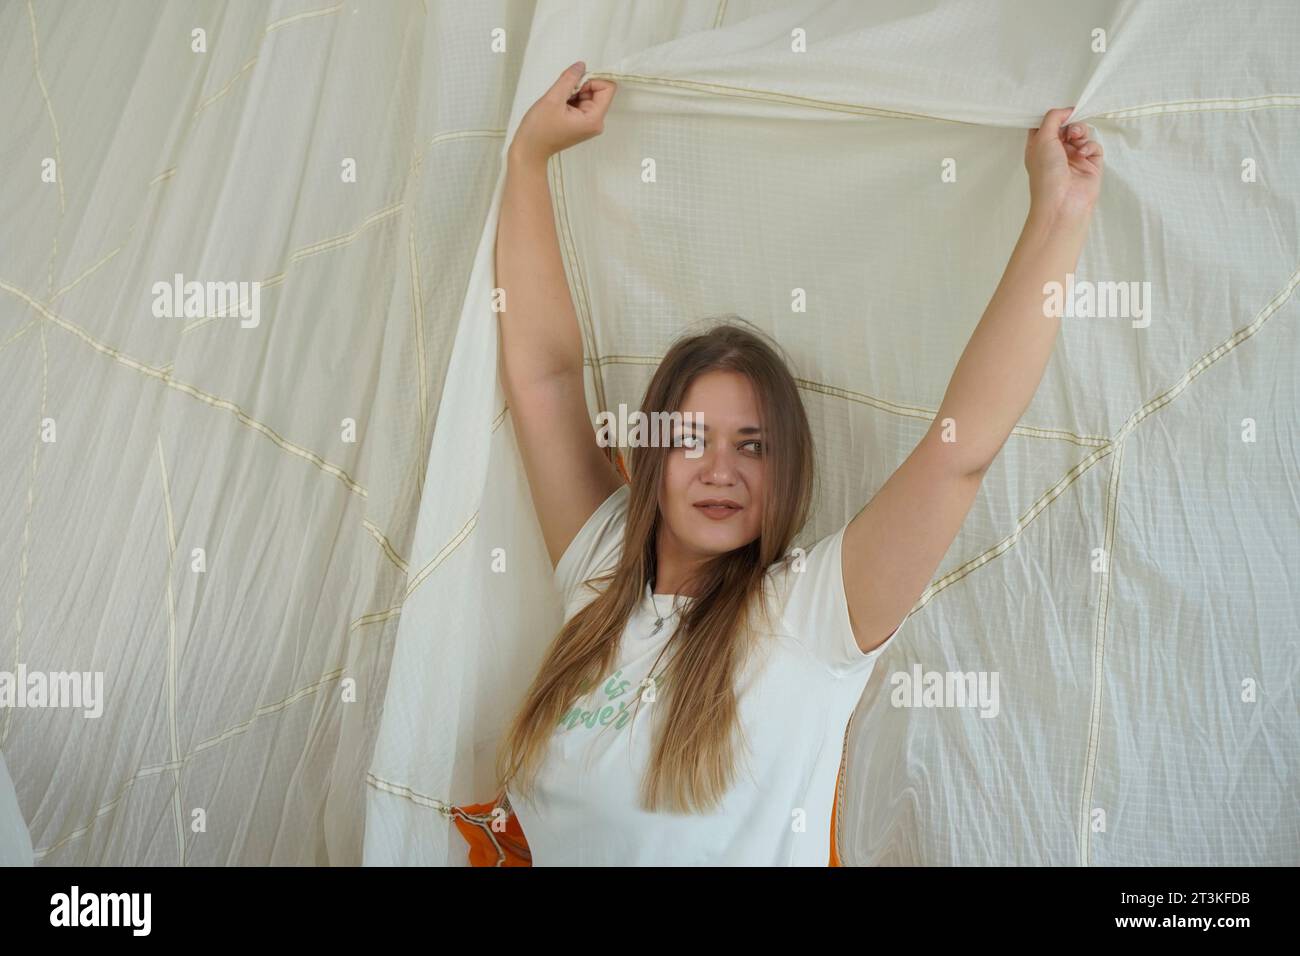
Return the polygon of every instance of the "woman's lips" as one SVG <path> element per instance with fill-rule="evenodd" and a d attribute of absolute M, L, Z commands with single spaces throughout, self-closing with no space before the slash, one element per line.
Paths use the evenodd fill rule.
<path fill-rule="evenodd" d="M 695 505 L 696 508 L 708 517 L 714 520 L 724 520 L 737 514 L 743 509 L 738 507 L 720 506 L 705 506 Z"/>

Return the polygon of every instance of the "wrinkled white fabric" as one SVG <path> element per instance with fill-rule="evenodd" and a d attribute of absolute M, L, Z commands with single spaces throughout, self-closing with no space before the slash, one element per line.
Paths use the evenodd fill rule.
<path fill-rule="evenodd" d="M 359 864 L 366 781 L 403 596 L 413 569 L 410 549 L 429 445 L 466 280 L 489 203 L 532 8 L 526 3 L 397 3 L 39 0 L 0 4 L 0 478 L 0 667 L 103 673 L 104 713 L 96 719 L 67 708 L 0 712 L 0 739 L 39 865 Z M 178 274 L 196 281 L 261 282 L 260 323 L 154 317 L 152 285 Z M 487 49 L 496 27 L 519 39 L 505 55 Z M 193 50 L 193 30 L 205 30 L 206 53 Z M 484 37 L 482 56 L 469 54 L 469 37 Z M 48 158 L 58 178 L 42 180 Z"/>
<path fill-rule="evenodd" d="M 852 721 L 838 840 L 846 864 L 1256 864 L 1300 861 L 1297 597 L 1297 267 L 1300 263 L 1300 79 L 1293 53 L 1300 11 L 1284 2 L 1235 7 L 1161 2 L 1054 5 L 898 3 L 538 5 L 508 128 L 571 61 L 621 84 L 602 135 L 561 154 L 550 167 L 561 241 L 587 353 L 591 413 L 634 406 L 666 346 L 700 316 L 733 311 L 773 333 L 792 355 L 817 437 L 819 496 L 803 545 L 845 523 L 899 464 L 929 424 L 957 359 L 998 281 L 1027 212 L 1024 135 L 1052 107 L 1072 106 L 1106 149 L 1106 180 L 1076 276 L 1092 282 L 1150 282 L 1145 316 L 1067 319 L 1042 382 L 900 640 L 881 658 Z M 469 282 L 426 478 L 412 563 L 432 569 L 405 603 L 374 762 L 367 820 L 366 861 L 464 863 L 464 847 L 438 807 L 492 799 L 492 751 L 561 616 L 497 377 L 491 253 L 500 197 L 498 185 Z M 894 705 L 895 674 L 998 674 L 999 711 Z M 801 28 L 807 52 L 791 52 Z"/>
<path fill-rule="evenodd" d="M 503 149 L 523 112 L 574 59 L 621 84 L 603 135 L 561 155 L 551 167 L 563 248 L 586 345 L 591 413 L 635 404 L 666 345 L 701 315 L 734 311 L 774 333 L 792 355 L 818 440 L 818 507 L 800 545 L 842 527 L 918 440 L 1009 255 L 1027 205 L 1022 132 L 1050 107 L 1073 105 L 1107 149 L 1106 184 L 1077 273 L 1086 280 L 1151 282 L 1150 321 L 1069 318 L 1038 392 L 901 638 L 880 660 L 851 724 L 838 844 L 845 863 L 1263 864 L 1299 861 L 1296 413 L 1300 15 L 1293 3 L 834 3 L 539 0 L 133 4 L 36 0 L 0 5 L 0 479 L 0 669 L 103 673 L 104 713 L 22 708 L 0 713 L 0 744 L 38 864 L 466 863 L 445 806 L 491 799 L 490 756 L 561 615 L 497 375 L 492 263 Z M 154 316 L 152 285 L 178 274 L 200 281 L 261 282 L 260 324 Z M 891 707 L 889 679 L 913 668 L 1001 674 L 1001 712 Z"/>
<path fill-rule="evenodd" d="M 0 867 L 33 866 L 33 849 L 30 837 L 4 757 L 0 753 Z"/>

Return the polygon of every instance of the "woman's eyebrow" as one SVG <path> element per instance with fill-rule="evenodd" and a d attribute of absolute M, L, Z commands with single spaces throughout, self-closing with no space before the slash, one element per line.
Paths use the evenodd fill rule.
<path fill-rule="evenodd" d="M 761 427 L 751 425 L 737 429 L 737 434 L 761 434 Z M 688 421 L 683 423 L 683 427 L 689 427 L 693 428 L 698 427 L 707 432 L 711 426 L 703 422 L 697 425 L 693 422 Z"/>

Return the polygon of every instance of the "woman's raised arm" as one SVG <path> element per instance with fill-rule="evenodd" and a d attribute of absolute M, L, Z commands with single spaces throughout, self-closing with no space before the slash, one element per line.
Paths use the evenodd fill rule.
<path fill-rule="evenodd" d="M 599 134 L 616 88 L 612 82 L 592 79 L 574 94 L 585 68 L 580 62 L 569 68 L 522 119 L 507 153 L 507 170 L 495 247 L 496 286 L 503 291 L 499 323 L 499 373 L 544 539 L 554 566 L 594 510 L 623 482 L 621 477 L 597 443 L 585 399 L 582 341 L 559 249 L 546 166 L 552 154 Z"/>
<path fill-rule="evenodd" d="M 963 523 L 986 472 L 1027 407 L 1040 382 L 1060 327 L 1060 319 L 1045 310 L 1045 286 L 1054 281 L 1064 285 L 1082 250 L 1103 173 L 1102 150 L 1082 125 L 1061 129 L 1070 107 L 1048 111 L 1040 128 L 1029 130 L 1024 153 L 1031 194 L 1029 215 L 999 285 L 960 358 L 932 425 L 913 451 L 845 529 L 841 559 L 850 618 L 859 647 L 867 654 L 887 639 L 919 598 Z"/>

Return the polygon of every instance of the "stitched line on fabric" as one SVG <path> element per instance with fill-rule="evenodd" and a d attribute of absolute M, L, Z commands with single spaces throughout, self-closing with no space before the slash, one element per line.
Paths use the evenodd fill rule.
<path fill-rule="evenodd" d="M 426 378 L 427 363 L 424 330 L 423 294 L 415 228 L 416 215 L 407 215 L 408 231 L 408 257 L 411 287 L 412 315 L 416 345 L 416 354 L 420 423 L 420 436 L 426 435 L 429 410 L 428 385 Z M 424 469 L 418 469 L 416 501 L 422 499 Z M 419 197 L 419 186 L 422 161 L 414 172 L 414 196 Z"/>
<path fill-rule="evenodd" d="M 403 604 L 431 573 L 465 541 L 476 526 L 479 513 L 477 509 L 472 516 L 442 549 L 424 567 L 415 578 L 410 581 L 403 598 Z"/>
<path fill-rule="evenodd" d="M 1079 841 L 1080 861 L 1081 866 L 1089 866 L 1089 819 L 1088 806 L 1091 800 L 1097 760 L 1104 679 L 1104 663 L 1111 576 L 1113 572 L 1114 543 L 1116 532 L 1121 467 L 1124 445 L 1121 441 L 1115 455 L 1108 484 L 1105 511 L 1104 550 L 1105 572 L 1099 585 L 1094 642 L 1093 668 L 1094 672 L 1085 764 L 1080 799 Z"/>
<path fill-rule="evenodd" d="M 400 615 L 402 611 L 402 604 L 399 603 L 387 609 L 366 614 L 354 620 L 349 627 L 349 634 L 361 627 L 376 623 L 380 623 Z"/>
<path fill-rule="evenodd" d="M 124 248 L 136 223 L 133 220 L 120 244 L 76 277 L 72 282 L 55 292 L 50 300 L 51 304 L 109 261 Z M 451 131 L 435 136 L 426 145 L 425 149 L 442 142 L 451 141 L 459 139 L 483 137 L 488 138 L 505 136 L 505 130 L 475 129 Z M 173 166 L 155 176 L 147 185 L 151 186 L 174 177 L 179 167 Z M 399 202 L 383 209 L 373 216 L 391 214 L 395 211 L 394 207 L 401 207 L 403 203 Z M 333 240 L 322 240 L 300 248 L 299 253 L 312 249 L 321 244 Z M 372 217 L 366 219 L 354 233 L 359 231 L 372 223 Z M 423 162 L 421 154 L 412 164 L 413 169 Z M 345 237 L 353 233 L 345 233 Z M 136 221 L 140 218 L 138 212 Z"/>
<path fill-rule="evenodd" d="M 50 307 L 64 293 L 95 271 L 124 247 L 136 222 L 143 214 L 143 210 L 137 210 L 136 218 L 128 228 L 126 236 L 120 245 L 88 270 L 77 277 L 72 283 L 56 292 L 51 291 L 47 303 Z M 194 114 L 192 114 L 177 144 L 176 150 L 178 155 L 182 152 L 194 127 Z M 177 167 L 173 165 L 150 180 L 146 187 L 151 187 L 155 184 L 170 179 L 175 174 Z M 202 73 L 199 81 L 200 86 L 206 82 L 212 61 L 211 58 L 204 56 L 202 60 Z"/>
<path fill-rule="evenodd" d="M 65 294 L 101 268 L 126 247 L 126 242 L 135 228 L 135 220 L 126 229 L 126 233 L 116 248 L 98 260 L 52 296 L 48 304 L 54 303 Z M 425 150 L 440 143 L 458 139 L 485 138 L 498 138 L 506 136 L 506 130 L 474 129 L 452 130 L 436 135 L 425 144 Z M 404 204 L 401 201 L 392 206 L 388 206 L 373 214 L 351 233 L 343 233 L 343 237 L 336 237 L 311 243 L 290 255 L 290 262 L 295 260 L 291 257 L 344 237 L 353 237 L 372 223 L 376 217 L 391 215 Z M 152 186 L 158 183 L 174 177 L 178 166 L 171 166 L 149 180 L 148 185 Z M 416 162 L 411 164 L 413 170 L 422 163 L 422 156 L 416 156 Z M 136 222 L 140 214 L 136 213 Z"/>
<path fill-rule="evenodd" d="M 841 760 L 837 770 L 836 785 L 834 797 L 835 809 L 835 826 L 830 838 L 834 841 L 836 855 L 842 867 L 844 859 L 841 847 L 842 822 L 844 818 L 843 803 L 843 784 L 844 773 L 847 768 L 848 746 L 852 724 L 859 710 L 855 707 L 846 726 L 842 743 Z"/>
<path fill-rule="evenodd" d="M 259 284 L 262 289 L 272 288 L 281 284 L 286 280 L 289 269 L 293 264 L 321 253 L 345 246 L 356 240 L 369 227 L 400 214 L 405 204 L 399 201 L 372 214 L 353 230 L 305 245 L 289 255 L 287 263 L 280 272 L 262 279 Z M 242 301 L 223 312 L 199 319 L 182 327 L 181 334 L 187 334 L 216 320 L 237 314 L 249 303 Z"/>
<path fill-rule="evenodd" d="M 167 711 L 172 762 L 179 764 L 180 758 L 176 716 L 177 683 L 176 676 L 177 663 L 175 593 L 173 580 L 175 555 L 177 544 L 175 524 L 164 452 L 160 430 L 156 437 L 156 447 L 168 550 L 165 596 L 168 620 L 167 675 Z M 174 769 L 173 810 L 182 867 L 187 855 L 187 842 L 180 799 L 181 791 L 181 768 L 177 765 Z"/>
<path fill-rule="evenodd" d="M 23 635 L 24 619 L 22 613 L 23 597 L 27 578 L 29 546 L 31 535 L 31 517 L 34 504 L 35 484 L 42 443 L 40 430 L 36 430 L 33 440 L 20 555 L 19 581 L 14 615 L 15 633 L 12 673 L 16 673 L 21 659 L 20 649 Z M 39 329 L 42 361 L 40 422 L 46 419 L 48 387 L 48 352 L 44 324 Z M 7 743 L 15 708 L 5 707 L 3 718 L 3 727 L 0 731 L 0 750 Z"/>
<path fill-rule="evenodd" d="M 24 300 L 48 320 L 79 338 L 96 350 L 125 366 L 160 381 L 167 386 L 213 406 L 229 411 L 243 424 L 266 436 L 283 449 L 314 464 L 323 471 L 339 479 L 354 493 L 365 499 L 369 493 L 342 469 L 327 462 L 313 452 L 285 439 L 268 426 L 252 417 L 237 405 L 172 378 L 168 372 L 135 360 L 116 349 L 98 341 L 77 325 L 59 316 L 21 290 L 0 280 L 0 289 Z"/>
<path fill-rule="evenodd" d="M 257 61 L 257 55 L 243 65 L 219 93 L 200 104 L 190 115 L 190 120 L 178 146 L 178 152 L 187 140 L 194 126 L 194 120 L 202 110 L 225 94 L 237 79 Z M 292 23 L 334 13 L 341 9 L 344 4 L 339 2 L 335 7 L 314 11 L 309 11 L 283 18 L 267 26 L 258 42 L 259 47 L 270 32 Z M 118 253 L 125 245 L 135 225 L 133 221 L 120 245 L 79 276 L 67 286 L 50 294 L 48 302 L 51 306 L 56 300 Z M 173 165 L 154 176 L 149 182 L 148 187 L 169 179 L 176 174 L 178 166 Z M 201 82 L 206 80 L 208 65 L 212 61 L 204 57 L 204 74 Z"/>
<path fill-rule="evenodd" d="M 126 236 L 118 246 L 80 274 L 71 282 L 53 293 L 48 300 L 51 305 L 59 298 L 106 264 L 124 248 L 134 228 L 134 221 L 128 229 Z"/>
<path fill-rule="evenodd" d="M 53 293 L 49 301 L 50 305 L 104 265 L 120 252 L 126 245 L 141 213 L 137 213 L 136 219 L 127 229 L 123 239 L 117 246 L 77 276 L 72 282 Z M 497 138 L 504 137 L 506 130 L 474 129 L 452 131 L 434 136 L 425 149 L 442 142 L 471 138 Z M 151 186 L 174 177 L 179 167 L 173 166 L 155 176 L 147 185 Z M 414 169 L 423 163 L 423 155 L 417 155 L 410 168 Z M 391 205 L 373 215 L 380 215 L 394 212 Z M 301 248 L 298 252 L 312 249 L 321 243 L 317 242 Z M 372 222 L 369 217 L 355 232 L 359 232 Z M 397 206 L 404 205 L 400 201 Z M 321 240 L 327 242 L 332 240 Z"/>
<path fill-rule="evenodd" d="M 1278 94 L 1247 98 L 1229 98 L 1165 102 L 1121 109 L 1099 114 L 1091 118 L 1123 119 L 1168 113 L 1239 111 L 1249 111 L 1259 109 L 1300 107 L 1300 96 L 1288 94 Z"/>
<path fill-rule="evenodd" d="M 30 320 L 23 326 L 2 342 L 0 342 L 0 352 L 20 339 L 38 323 L 39 318 Z"/>
<path fill-rule="evenodd" d="M 644 75 L 607 72 L 592 72 L 588 77 L 598 77 L 650 86 L 659 86 L 734 97 L 774 102 L 833 112 L 916 120 L 925 120 L 971 126 L 982 126 L 986 124 L 919 113 L 805 97 L 778 91 L 753 89 L 710 82 Z M 1106 118 L 1120 119 L 1164 113 L 1200 111 L 1226 111 L 1265 108 L 1292 108 L 1300 106 L 1300 97 L 1289 94 L 1273 94 L 1259 97 L 1239 99 L 1222 98 L 1159 103 L 1110 111 L 1092 116 L 1087 119 Z M 1224 104 L 1266 104 L 1261 106 L 1223 105 Z"/>
<path fill-rule="evenodd" d="M 449 131 L 433 136 L 426 145 L 426 149 L 441 142 L 470 138 L 504 138 L 507 133 L 507 129 L 485 128 L 468 128 L 466 129 Z"/>
<path fill-rule="evenodd" d="M 135 782 L 148 776 L 156 776 L 173 768 L 172 762 L 139 770 L 121 787 L 113 800 L 99 807 L 94 813 L 89 821 L 70 832 L 49 846 L 36 848 L 33 853 L 34 859 L 38 861 L 88 832 L 101 817 L 115 808 Z"/>
<path fill-rule="evenodd" d="M 202 752 L 224 741 L 243 734 L 260 718 L 282 710 L 293 703 L 315 694 L 323 686 L 339 678 L 347 668 L 339 667 L 275 703 L 259 706 L 250 718 L 213 737 L 208 738 L 198 744 L 178 763 L 182 766 Z M 97 808 L 90 820 L 49 845 L 34 850 L 34 858 L 39 860 L 89 831 L 101 817 L 112 810 L 123 798 L 136 781 L 148 776 L 155 776 L 178 767 L 176 761 L 169 762 L 140 769 L 125 782 L 113 800 Z"/>
<path fill-rule="evenodd" d="M 939 578 L 926 588 L 914 607 L 914 611 L 919 611 L 943 590 L 959 581 L 978 568 L 990 562 L 1008 550 L 1018 542 L 1025 530 L 1051 503 L 1059 498 L 1070 486 L 1099 461 L 1113 452 L 1117 445 L 1109 444 L 1094 452 L 1077 464 L 1032 504 L 1028 510 L 1018 518 L 1014 530 L 996 544 Z"/>
<path fill-rule="evenodd" d="M 58 299 L 105 265 L 125 247 L 143 211 L 137 211 L 136 217 L 128 227 L 122 241 L 117 246 L 79 274 L 69 283 L 53 293 L 47 303 L 52 306 Z M 174 177 L 178 167 L 174 166 L 156 176 L 148 183 L 146 188 Z"/>
<path fill-rule="evenodd" d="M 459 808 L 417 791 L 407 786 L 386 780 L 368 770 L 366 777 L 367 784 L 375 789 L 409 801 L 421 807 L 432 809 L 450 822 L 460 818 L 478 826 L 491 842 L 497 853 L 497 866 L 501 865 L 505 858 L 505 853 L 492 827 L 493 816 L 491 812 L 483 814 L 470 814 Z"/>
<path fill-rule="evenodd" d="M 1300 282 L 1300 267 L 1289 278 L 1287 283 L 1261 310 L 1253 321 L 1234 333 L 1195 362 L 1173 385 L 1135 411 L 1116 434 L 1115 441 L 1121 441 L 1144 419 L 1171 402 L 1186 389 L 1194 379 L 1228 353 L 1256 334 L 1270 317 L 1277 312 L 1293 294 Z"/>
<path fill-rule="evenodd" d="M 984 124 L 920 113 L 909 112 L 800 96 L 777 91 L 738 87 L 710 82 L 675 79 L 653 76 L 606 72 L 592 72 L 588 76 L 611 79 L 617 82 L 637 83 L 646 86 L 659 86 L 702 93 L 771 102 L 779 102 L 806 108 L 857 115 L 866 115 L 900 119 L 923 120 L 971 126 L 980 126 Z"/>
<path fill-rule="evenodd" d="M 368 519 L 363 519 L 363 527 L 376 541 L 380 546 L 383 552 L 397 568 L 405 574 L 409 573 L 409 567 L 406 561 L 396 552 L 391 543 L 378 527 Z"/>
<path fill-rule="evenodd" d="M 371 771 L 367 771 L 366 780 L 368 785 L 378 790 L 400 797 L 423 807 L 433 809 L 445 816 L 449 816 L 452 805 L 417 791 L 408 786 L 389 781 L 376 775 Z"/>
<path fill-rule="evenodd" d="M 273 31 L 293 23 L 336 13 L 345 5 L 341 2 L 332 7 L 304 12 L 282 18 L 267 25 L 262 36 L 258 39 L 257 48 L 259 50 L 266 37 Z M 199 113 L 226 95 L 243 75 L 257 63 L 260 51 L 241 66 L 238 70 L 219 91 L 200 103 L 192 113 L 191 118 L 197 117 Z"/>
<path fill-rule="evenodd" d="M 55 131 L 55 182 L 59 189 L 59 221 L 55 226 L 55 238 L 49 247 L 49 258 L 45 263 L 45 279 L 48 285 L 45 295 L 51 295 L 55 289 L 55 259 L 59 252 L 59 235 L 64 227 L 64 213 L 68 206 L 64 194 L 64 147 L 59 137 L 59 122 L 55 117 L 55 108 L 49 99 L 49 90 L 45 86 L 45 80 L 40 73 L 40 44 L 36 38 L 36 12 L 31 7 L 31 0 L 27 0 L 27 22 L 31 28 L 31 65 L 36 74 L 36 82 L 40 88 L 40 94 L 45 101 L 45 113 L 49 113 L 49 123 Z"/>
<path fill-rule="evenodd" d="M 476 525 L 479 512 L 477 509 L 466 523 L 429 562 L 425 564 L 409 583 L 401 601 L 385 611 L 373 612 L 358 619 L 352 623 L 350 630 L 364 623 L 373 623 L 386 618 L 380 615 L 391 615 L 391 612 L 399 611 L 409 597 L 451 553 L 465 541 Z M 493 420 L 490 432 L 495 433 L 504 421 L 508 408 L 506 404 Z"/>

